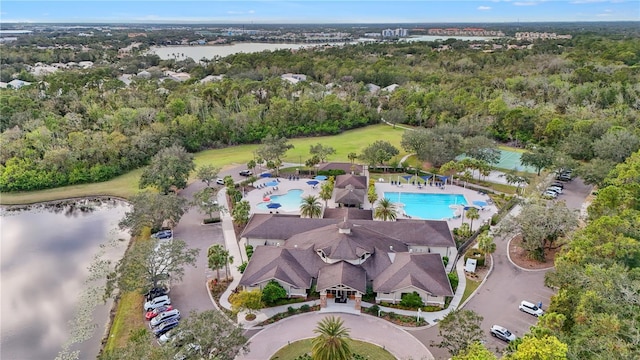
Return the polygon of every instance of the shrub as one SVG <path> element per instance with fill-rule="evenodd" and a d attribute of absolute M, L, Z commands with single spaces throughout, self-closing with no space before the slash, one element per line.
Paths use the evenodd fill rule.
<path fill-rule="evenodd" d="M 456 291 L 459 281 L 459 279 L 457 274 L 454 270 L 454 272 L 448 273 L 448 275 L 447 275 L 450 282 L 452 288 L 454 292 Z"/>
<path fill-rule="evenodd" d="M 245 270 L 248 263 L 246 261 L 244 262 L 238 266 L 237 267 L 238 270 L 241 274 L 244 273 Z"/>
<path fill-rule="evenodd" d="M 248 259 L 250 259 L 253 254 L 254 250 L 253 246 L 251 245 L 246 245 L 245 248 Z"/>
<path fill-rule="evenodd" d="M 205 224 L 219 223 L 222 220 L 219 218 L 206 218 L 208 219 L 204 219 L 203 222 Z"/>
<path fill-rule="evenodd" d="M 290 315 L 294 314 L 296 313 L 296 309 L 291 306 L 290 305 L 287 309 L 287 313 Z"/>
<path fill-rule="evenodd" d="M 287 291 L 276 281 L 272 280 L 262 289 L 262 301 L 269 305 L 271 305 L 275 303 L 279 300 L 287 297 Z"/>
<path fill-rule="evenodd" d="M 449 257 L 445 256 L 443 258 L 442 256 L 443 263 L 445 267 L 447 266 L 449 261 Z"/>
<path fill-rule="evenodd" d="M 483 252 L 476 248 L 470 248 L 465 254 L 464 258 L 466 263 L 467 259 L 471 258 L 477 260 L 477 266 L 484 266 L 485 264 L 485 255 Z"/>
<path fill-rule="evenodd" d="M 310 306 L 307 304 L 305 304 L 301 306 L 300 309 L 301 312 L 309 312 L 310 310 Z"/>
<path fill-rule="evenodd" d="M 423 300 L 422 299 L 418 293 L 414 291 L 413 293 L 408 293 L 402 294 L 402 298 L 400 304 L 402 306 L 412 308 L 419 308 L 423 306 L 424 306 Z"/>
<path fill-rule="evenodd" d="M 373 305 L 367 309 L 367 312 L 373 315 L 377 316 L 380 309 L 378 305 L 376 304 Z"/>
<path fill-rule="evenodd" d="M 339 169 L 332 169 L 328 170 L 324 170 L 318 171 L 318 175 L 332 176 L 343 175 L 347 173 L 343 170 Z"/>

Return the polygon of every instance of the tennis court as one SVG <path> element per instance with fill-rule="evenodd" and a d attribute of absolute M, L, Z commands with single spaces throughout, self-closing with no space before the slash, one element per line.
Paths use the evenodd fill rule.
<path fill-rule="evenodd" d="M 529 166 L 525 166 L 521 165 L 520 161 L 521 157 L 521 153 L 517 152 L 500 149 L 501 155 L 500 159 L 498 163 L 494 165 L 497 168 L 508 170 L 516 169 L 516 170 L 525 172 L 534 173 L 536 172 L 534 168 Z"/>

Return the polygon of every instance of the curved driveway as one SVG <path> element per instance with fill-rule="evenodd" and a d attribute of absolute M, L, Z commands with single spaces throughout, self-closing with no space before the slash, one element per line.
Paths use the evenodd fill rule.
<path fill-rule="evenodd" d="M 433 358 L 428 349 L 421 343 L 401 329 L 390 323 L 372 316 L 341 313 L 322 313 L 314 312 L 296 316 L 279 321 L 265 328 L 256 335 L 250 339 L 250 353 L 239 356 L 235 360 L 262 360 L 267 359 L 289 342 L 317 336 L 313 332 L 319 321 L 328 316 L 339 316 L 344 322 L 344 326 L 349 329 L 351 338 L 364 341 L 382 346 L 398 359 L 403 360 L 413 359 L 418 360 L 428 360 Z"/>
<path fill-rule="evenodd" d="M 482 327 L 485 331 L 486 348 L 500 352 L 507 344 L 490 336 L 489 329 L 492 325 L 496 324 L 506 327 L 516 335 L 520 337 L 529 331 L 529 327 L 536 323 L 537 318 L 519 311 L 518 306 L 521 300 L 526 300 L 536 303 L 542 300 L 544 309 L 549 303 L 550 297 L 554 294 L 553 290 L 544 286 L 544 275 L 548 270 L 529 271 L 518 268 L 511 263 L 507 257 L 508 245 L 507 247 L 508 238 L 495 238 L 497 249 L 493 255 L 494 265 L 493 271 L 476 294 L 464 307 L 483 316 Z M 580 179 L 576 179 L 566 184 L 564 194 L 558 199 L 565 201 L 569 209 L 580 210 L 592 187 L 584 184 Z M 448 359 L 450 356 L 447 351 L 431 345 L 432 341 L 439 342 L 438 333 L 438 328 L 434 326 L 430 328 L 408 331 L 429 348 L 436 359 Z"/>

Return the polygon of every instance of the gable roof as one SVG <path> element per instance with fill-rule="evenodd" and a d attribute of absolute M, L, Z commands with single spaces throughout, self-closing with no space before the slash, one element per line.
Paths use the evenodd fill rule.
<path fill-rule="evenodd" d="M 367 189 L 367 177 L 359 175 L 345 174 L 347 175 L 340 175 L 336 176 L 334 188 L 340 188 L 344 189 L 349 185 L 353 186 L 354 189 Z"/>
<path fill-rule="evenodd" d="M 359 220 L 348 217 L 353 224 L 377 233 L 376 237 L 382 236 L 408 245 L 423 246 L 455 247 L 455 241 L 446 221 L 438 220 L 425 220 L 403 219 L 392 221 Z M 329 225 L 336 224 L 345 218 L 308 219 L 302 219 L 298 216 L 279 214 L 253 214 L 241 235 L 245 238 L 287 240 L 296 235 L 304 237 L 306 233 L 311 232 Z"/>
<path fill-rule="evenodd" d="M 363 166 L 358 164 L 352 164 L 349 162 L 329 162 L 325 163 L 318 164 L 318 171 L 327 170 L 343 170 L 347 174 L 351 173 L 352 169 L 352 165 L 354 168 L 354 172 L 360 175 L 363 171 Z"/>
<path fill-rule="evenodd" d="M 426 254 L 396 253 L 391 265 L 380 274 L 373 282 L 373 290 L 376 292 L 391 293 L 409 287 L 414 287 L 427 292 L 435 296 L 452 296 L 453 292 L 449 281 L 445 271 L 443 262 L 439 254 Z"/>
<path fill-rule="evenodd" d="M 351 220 L 355 219 L 364 220 L 373 220 L 372 210 L 367 210 L 355 208 L 347 207 L 342 207 L 340 208 L 325 208 L 323 216 L 326 219 L 347 219 Z"/>
<path fill-rule="evenodd" d="M 352 185 L 347 185 L 347 188 L 343 189 L 339 188 L 334 188 L 334 199 L 335 203 L 341 204 L 352 205 L 359 205 L 364 203 L 366 193 L 364 189 L 355 189 L 350 186 Z"/>
<path fill-rule="evenodd" d="M 317 274 L 319 268 L 324 264 L 320 258 L 310 249 L 289 249 L 281 247 L 269 246 L 259 246 L 255 250 L 244 272 L 240 281 L 240 285 L 247 286 L 256 286 L 261 283 L 274 279 L 294 286 L 298 288 L 309 288 L 313 277 Z"/>
<path fill-rule="evenodd" d="M 361 292 L 362 293 L 366 293 L 366 275 L 365 270 L 359 267 L 343 261 L 325 266 L 319 270 L 316 287 L 319 291 L 339 285 L 344 285 Z"/>

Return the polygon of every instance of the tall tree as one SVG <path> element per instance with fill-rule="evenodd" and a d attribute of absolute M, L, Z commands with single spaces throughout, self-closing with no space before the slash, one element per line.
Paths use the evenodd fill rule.
<path fill-rule="evenodd" d="M 282 158 L 286 152 L 290 149 L 294 148 L 294 146 L 288 142 L 288 140 L 284 137 L 279 137 L 268 134 L 264 139 L 263 137 L 260 147 L 256 151 L 257 155 L 261 158 L 268 162 L 272 162 L 276 167 L 276 176 L 278 173 L 278 169 L 282 162 Z"/>
<path fill-rule="evenodd" d="M 307 195 L 309 196 L 304 197 L 300 206 L 300 213 L 302 217 L 316 218 L 320 218 L 322 214 L 322 207 L 317 197 L 312 195 Z"/>
<path fill-rule="evenodd" d="M 322 184 L 319 195 L 321 199 L 325 201 L 325 207 L 327 206 L 327 202 L 330 198 L 331 199 L 334 187 L 334 183 L 331 181 L 326 181 Z"/>
<path fill-rule="evenodd" d="M 220 168 L 210 164 L 201 166 L 197 169 L 196 176 L 198 179 L 205 183 L 207 187 L 210 187 L 216 180 L 221 169 Z"/>
<path fill-rule="evenodd" d="M 213 212 L 218 212 L 222 213 L 226 212 L 226 208 L 218 203 L 216 199 L 218 191 L 216 188 L 206 187 L 194 193 L 193 198 L 192 205 L 196 206 L 208 215 L 208 219 L 213 219 Z"/>
<path fill-rule="evenodd" d="M 150 185 L 156 187 L 160 192 L 167 194 L 173 187 L 180 189 L 185 187 L 190 174 L 195 168 L 194 159 L 193 155 L 188 153 L 183 147 L 175 145 L 161 150 L 152 158 L 150 165 L 144 169 L 139 182 L 139 187 L 144 188 Z"/>
<path fill-rule="evenodd" d="M 208 310 L 201 312 L 192 312 L 180 323 L 179 327 L 182 331 L 185 343 L 191 343 L 199 346 L 201 354 L 208 359 L 229 360 L 233 360 L 240 354 L 244 354 L 248 352 L 248 344 L 247 339 L 243 334 L 244 330 L 234 322 L 229 321 L 222 312 L 215 310 Z"/>
<path fill-rule="evenodd" d="M 465 349 L 461 351 L 458 355 L 452 357 L 451 360 L 497 360 L 497 357 L 480 342 L 474 342 L 469 346 Z"/>
<path fill-rule="evenodd" d="M 106 296 L 110 297 L 115 287 L 121 291 L 145 291 L 158 285 L 169 278 L 173 281 L 180 281 L 184 274 L 185 265 L 196 266 L 196 259 L 200 249 L 189 249 L 186 243 L 180 239 L 164 240 L 148 239 L 137 239 L 117 264 L 114 270 L 107 278 Z"/>
<path fill-rule="evenodd" d="M 319 158 L 320 162 L 325 162 L 328 156 L 336 153 L 336 151 L 333 147 L 329 146 L 322 145 L 321 143 L 317 143 L 316 145 L 310 145 L 310 149 L 309 153 L 314 156 L 316 156 Z"/>
<path fill-rule="evenodd" d="M 517 346 L 517 350 L 513 353 L 505 357 L 508 360 L 562 360 L 567 359 L 568 346 L 564 343 L 554 336 L 546 336 L 538 337 L 527 335 L 522 340 Z"/>
<path fill-rule="evenodd" d="M 353 152 L 350 152 L 347 156 L 351 163 L 354 164 L 355 161 L 358 157 L 357 153 Z"/>
<path fill-rule="evenodd" d="M 241 291 L 235 294 L 230 297 L 230 301 L 232 305 L 233 310 L 237 312 L 240 311 L 247 310 L 250 314 L 264 307 L 264 304 L 262 300 L 262 292 L 258 289 L 250 291 Z"/>
<path fill-rule="evenodd" d="M 489 231 L 484 231 L 478 238 L 478 248 L 485 254 L 490 254 L 496 251 L 496 245 L 493 238 L 488 232 Z"/>
<path fill-rule="evenodd" d="M 470 228 L 473 232 L 473 220 L 476 220 L 480 218 L 480 214 L 477 208 L 470 208 L 470 209 L 466 211 L 466 216 L 470 221 Z"/>
<path fill-rule="evenodd" d="M 386 198 L 383 198 L 378 201 L 377 205 L 374 210 L 374 218 L 379 219 L 383 221 L 395 221 L 397 217 L 397 213 L 396 206 L 392 203 L 390 199 Z"/>
<path fill-rule="evenodd" d="M 225 249 L 221 244 L 215 244 L 210 246 L 208 250 L 208 265 L 211 270 L 215 270 L 217 274 L 217 279 L 221 280 L 220 273 L 220 269 L 228 265 L 230 256 L 229 251 Z M 227 277 L 230 274 L 226 273 Z"/>
<path fill-rule="evenodd" d="M 125 213 L 125 217 L 118 223 L 121 229 L 129 228 L 132 235 L 136 235 L 140 234 L 143 228 L 160 229 L 165 221 L 176 225 L 182 216 L 186 211 L 188 207 L 186 199 L 179 197 L 174 194 L 164 195 L 159 194 L 148 191 L 143 191 L 133 196 L 130 200 L 132 206 L 132 210 Z"/>
<path fill-rule="evenodd" d="M 312 358 L 315 360 L 351 360 L 352 352 L 347 340 L 350 339 L 349 334 L 349 329 L 345 328 L 342 319 L 338 317 L 329 316 L 321 320 L 314 331 L 318 335 L 312 339 Z"/>
<path fill-rule="evenodd" d="M 481 341 L 484 336 L 484 332 L 482 331 L 481 324 L 483 317 L 470 310 L 454 310 L 446 315 L 439 323 L 438 332 L 442 339 L 440 343 L 436 344 L 437 347 L 447 349 L 452 356 L 456 356 L 474 344 Z"/>
<path fill-rule="evenodd" d="M 540 175 L 541 170 L 549 167 L 553 165 L 555 153 L 554 153 L 553 149 L 544 147 L 536 147 L 532 152 L 526 152 L 521 155 L 520 163 L 524 166 L 531 166 L 535 168 L 537 172 L 537 175 Z"/>
<path fill-rule="evenodd" d="M 232 214 L 231 214 L 235 223 L 239 225 L 244 225 L 248 223 L 250 212 L 250 203 L 245 200 L 241 200 L 243 201 L 236 202 L 233 207 Z"/>
<path fill-rule="evenodd" d="M 551 248 L 560 237 L 568 234 L 578 225 L 578 217 L 576 212 L 569 210 L 564 202 L 552 202 L 548 203 L 543 200 L 531 201 L 523 207 L 521 212 L 517 215 L 513 217 L 508 217 L 501 222 L 498 231 L 505 234 L 520 234 L 522 237 L 523 247 L 533 259 L 543 260 L 545 245 Z"/>
<path fill-rule="evenodd" d="M 369 165 L 369 166 L 374 167 L 378 165 L 383 165 L 393 157 L 399 154 L 399 150 L 387 141 L 378 140 L 368 146 L 364 149 L 359 157 Z"/>
<path fill-rule="evenodd" d="M 485 136 L 480 135 L 465 139 L 464 144 L 464 151 L 466 155 L 472 158 L 486 162 L 490 164 L 494 164 L 499 162 L 501 155 L 500 151 L 497 147 L 496 143 Z"/>

